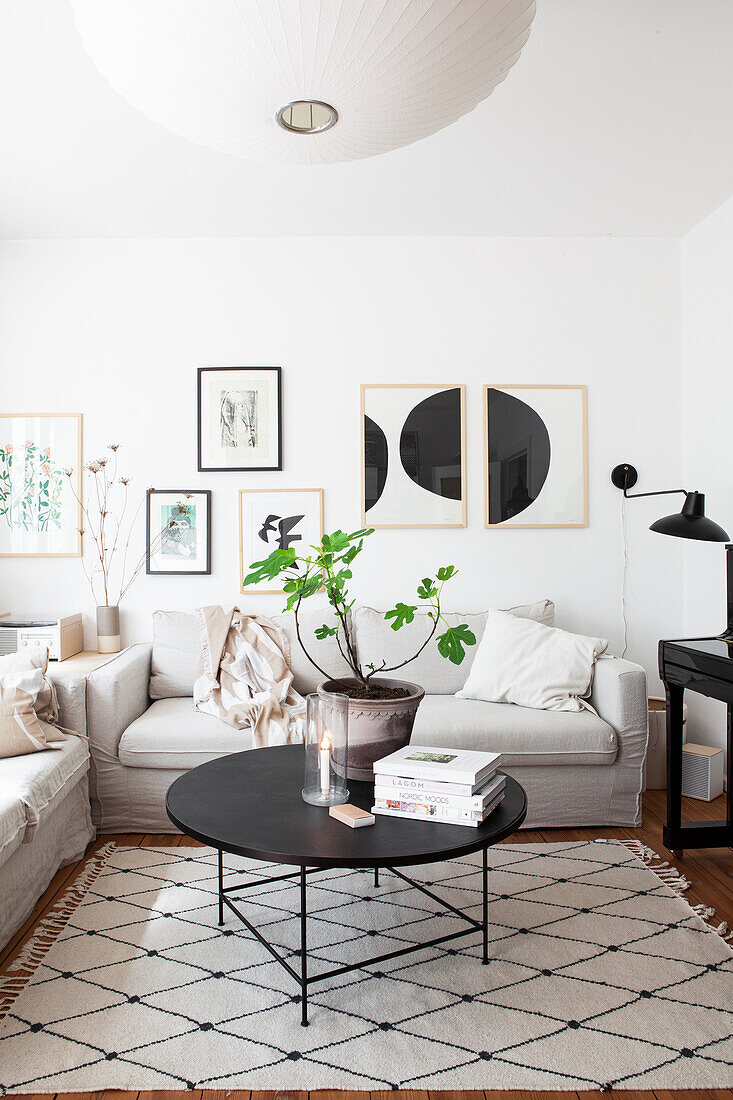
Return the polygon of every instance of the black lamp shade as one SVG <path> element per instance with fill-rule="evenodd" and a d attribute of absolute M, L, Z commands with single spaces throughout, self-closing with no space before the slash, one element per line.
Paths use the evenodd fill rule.
<path fill-rule="evenodd" d="M 688 492 L 681 512 L 666 516 L 656 521 L 650 526 L 650 530 L 662 534 L 701 541 L 728 542 L 730 537 L 723 528 L 705 516 L 705 495 L 697 492 Z"/>

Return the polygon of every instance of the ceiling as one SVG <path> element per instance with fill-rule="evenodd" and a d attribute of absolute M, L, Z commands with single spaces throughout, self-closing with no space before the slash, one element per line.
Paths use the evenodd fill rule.
<path fill-rule="evenodd" d="M 449 128 L 411 146 L 372 159 L 317 167 L 249 162 L 191 144 L 143 117 L 112 91 L 83 50 L 66 0 L 0 0 L 0 238 L 263 236 L 276 235 L 682 236 L 733 194 L 733 63 L 733 4 L 728 0 L 540 0 L 531 36 L 516 67 L 488 100 Z"/>

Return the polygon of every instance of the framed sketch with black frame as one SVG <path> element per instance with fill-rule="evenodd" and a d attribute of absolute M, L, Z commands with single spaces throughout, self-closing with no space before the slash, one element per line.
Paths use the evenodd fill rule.
<path fill-rule="evenodd" d="M 282 456 L 281 367 L 204 367 L 198 369 L 198 471 L 282 470 Z"/>
<path fill-rule="evenodd" d="M 211 571 L 211 506 L 212 494 L 210 490 L 167 490 L 149 489 L 147 493 L 146 536 L 147 555 L 146 572 L 152 575 L 209 575 Z"/>

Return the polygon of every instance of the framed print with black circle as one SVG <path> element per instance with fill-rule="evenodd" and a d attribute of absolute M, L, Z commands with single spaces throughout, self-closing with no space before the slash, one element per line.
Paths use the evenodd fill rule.
<path fill-rule="evenodd" d="M 211 506 L 212 494 L 210 490 L 167 490 L 149 489 L 147 493 L 146 542 L 147 549 L 146 572 L 152 575 L 209 575 L 211 571 Z"/>
<path fill-rule="evenodd" d="M 366 384 L 361 386 L 362 475 L 362 525 L 375 528 L 466 527 L 465 420 L 465 389 L 464 385 Z"/>
<path fill-rule="evenodd" d="M 198 369 L 198 471 L 213 471 L 282 470 L 282 432 L 281 367 L 203 367 Z"/>

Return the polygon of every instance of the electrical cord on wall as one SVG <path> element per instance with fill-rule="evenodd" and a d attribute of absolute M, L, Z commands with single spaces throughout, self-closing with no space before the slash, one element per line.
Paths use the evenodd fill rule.
<path fill-rule="evenodd" d="M 623 625 L 623 648 L 620 656 L 624 658 L 628 647 L 628 637 L 629 627 L 626 606 L 626 593 L 628 561 L 627 521 L 626 510 L 626 499 L 623 494 L 620 496 L 621 506 L 621 524 L 623 555 L 623 562 L 621 592 L 621 598 Z"/>

